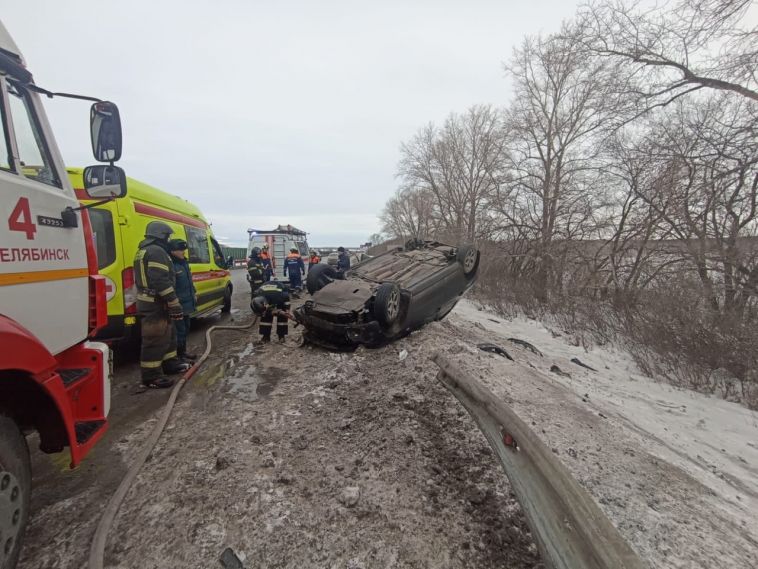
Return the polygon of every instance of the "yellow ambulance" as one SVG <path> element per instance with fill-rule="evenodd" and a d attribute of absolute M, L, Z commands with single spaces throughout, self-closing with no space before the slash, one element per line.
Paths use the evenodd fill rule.
<path fill-rule="evenodd" d="M 101 204 L 88 210 L 97 254 L 99 273 L 106 277 L 108 325 L 97 334 L 99 339 L 112 341 L 132 337 L 136 332 L 136 292 L 133 268 L 133 262 L 139 243 L 143 240 L 147 223 L 157 220 L 167 223 L 175 230 L 172 238 L 186 240 L 189 247 L 187 254 L 198 298 L 197 310 L 193 317 L 204 316 L 218 310 L 228 312 L 231 307 L 232 286 L 229 272 L 221 249 L 200 210 L 192 203 L 131 178 L 127 178 L 127 196 Z M 83 192 L 82 168 L 68 168 L 67 172 L 78 197 L 83 204 L 92 203 Z"/>

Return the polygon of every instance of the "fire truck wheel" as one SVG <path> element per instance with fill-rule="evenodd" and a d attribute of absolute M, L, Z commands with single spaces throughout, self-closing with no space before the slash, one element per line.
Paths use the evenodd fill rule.
<path fill-rule="evenodd" d="M 0 569 L 11 569 L 15 567 L 20 553 L 22 539 L 28 519 L 31 487 L 31 470 L 29 453 L 26 441 L 13 420 L 4 415 L 0 415 Z"/>

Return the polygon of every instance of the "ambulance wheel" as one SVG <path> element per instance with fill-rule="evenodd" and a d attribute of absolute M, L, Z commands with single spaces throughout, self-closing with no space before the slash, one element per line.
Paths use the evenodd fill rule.
<path fill-rule="evenodd" d="M 224 295 L 223 303 L 222 308 L 222 312 L 227 313 L 231 311 L 232 297 L 232 284 L 227 285 Z"/>
<path fill-rule="evenodd" d="M 400 313 L 400 289 L 395 283 L 383 283 L 377 290 L 374 302 L 374 314 L 380 324 L 384 327 L 389 327 L 396 321 Z"/>
<path fill-rule="evenodd" d="M 11 569 L 15 567 L 20 553 L 22 540 L 28 519 L 31 488 L 31 469 L 29 453 L 26 441 L 13 420 L 4 415 L 0 415 L 0 569 Z"/>
<path fill-rule="evenodd" d="M 328 284 L 341 277 L 333 266 L 325 264 L 317 264 L 311 268 L 306 277 L 306 287 L 311 296 Z"/>

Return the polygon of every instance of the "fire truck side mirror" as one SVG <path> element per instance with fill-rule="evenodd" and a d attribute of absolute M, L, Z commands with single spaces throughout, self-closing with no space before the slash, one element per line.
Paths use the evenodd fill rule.
<path fill-rule="evenodd" d="M 108 165 L 97 165 L 85 167 L 83 174 L 84 186 L 87 196 L 92 199 L 113 199 L 123 197 L 127 194 L 127 184 L 125 171 L 119 167 Z"/>
<path fill-rule="evenodd" d="M 95 161 L 112 163 L 120 159 L 122 151 L 122 133 L 120 115 L 117 107 L 113 102 L 102 101 L 92 104 L 90 115 L 90 125 L 92 149 Z"/>

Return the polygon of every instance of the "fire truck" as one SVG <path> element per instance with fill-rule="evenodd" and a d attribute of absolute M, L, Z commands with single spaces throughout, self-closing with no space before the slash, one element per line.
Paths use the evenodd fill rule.
<path fill-rule="evenodd" d="M 111 354 L 107 345 L 89 339 L 107 322 L 105 280 L 98 272 L 95 244 L 86 205 L 81 207 L 72 188 L 41 103 L 41 96 L 91 100 L 90 125 L 93 153 L 99 164 L 84 169 L 84 184 L 87 197 L 100 203 L 123 196 L 127 190 L 125 172 L 113 164 L 121 155 L 121 127 L 118 108 L 112 103 L 85 96 L 51 92 L 35 84 L 20 52 L 4 26 L 0 23 L 0 118 L 3 124 L 0 139 L 0 569 L 15 567 L 29 514 L 31 483 L 30 455 L 25 435 L 37 431 L 41 452 L 54 453 L 69 449 L 71 468 L 77 466 L 106 431 L 110 399 Z"/>

